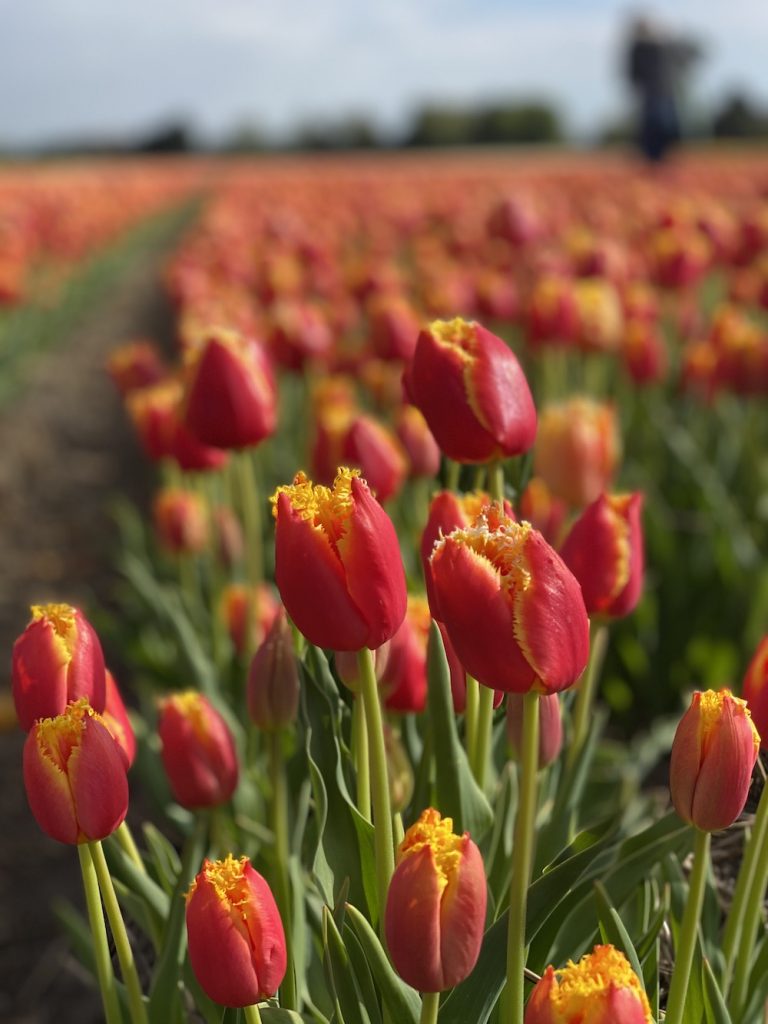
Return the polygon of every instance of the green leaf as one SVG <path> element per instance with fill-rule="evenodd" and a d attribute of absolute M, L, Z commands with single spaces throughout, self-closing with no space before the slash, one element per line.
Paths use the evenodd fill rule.
<path fill-rule="evenodd" d="M 472 775 L 466 755 L 459 739 L 451 693 L 449 669 L 440 633 L 436 623 L 431 623 L 427 662 L 428 678 L 428 711 L 436 771 L 435 780 L 437 803 L 443 816 L 452 816 L 456 832 L 469 831 L 476 843 L 490 830 L 495 818 L 487 799 Z"/>
<path fill-rule="evenodd" d="M 748 993 L 746 1006 L 743 1016 L 743 1020 L 738 1024 L 752 1024 L 753 1021 L 762 1023 L 762 1010 L 768 998 L 768 936 L 764 936 L 753 952 L 754 957 L 747 989 Z"/>
<path fill-rule="evenodd" d="M 638 978 L 642 981 L 643 977 L 641 965 L 636 949 L 617 911 L 612 905 L 608 894 L 600 881 L 595 881 L 593 885 L 596 905 L 603 941 L 610 944 L 624 952 Z"/>
<path fill-rule="evenodd" d="M 348 925 L 352 928 L 364 952 L 377 987 L 393 1022 L 400 1024 L 417 1024 L 420 1015 L 421 1001 L 417 992 L 400 979 L 392 967 L 386 954 L 373 928 L 363 915 L 351 903 L 346 906 Z"/>
<path fill-rule="evenodd" d="M 728 1011 L 717 981 L 708 960 L 704 957 L 702 964 L 704 1003 L 707 1016 L 707 1024 L 732 1024 L 732 1020 Z"/>
<path fill-rule="evenodd" d="M 159 885 L 147 874 L 141 872 L 133 862 L 119 846 L 114 836 L 110 836 L 103 844 L 105 854 L 111 873 L 142 899 L 161 925 L 166 918 L 169 910 L 169 897 Z"/>
<path fill-rule="evenodd" d="M 181 866 L 181 862 L 175 849 L 166 837 L 150 822 L 144 822 L 142 827 L 148 850 L 158 881 L 167 894 L 171 894 Z"/>
<path fill-rule="evenodd" d="M 323 918 L 324 960 L 330 986 L 335 996 L 345 1024 L 373 1024 L 371 1017 L 358 989 L 345 946 L 329 908 L 323 907 Z"/>

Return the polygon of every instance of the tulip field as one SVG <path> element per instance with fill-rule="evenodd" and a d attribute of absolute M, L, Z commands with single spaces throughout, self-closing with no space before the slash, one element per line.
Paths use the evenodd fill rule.
<path fill-rule="evenodd" d="M 102 164 L 0 171 L 0 409 L 12 413 L 38 362 L 77 349 L 82 311 L 109 304 L 130 268 L 149 260 L 166 325 L 133 337 L 102 330 L 103 386 L 131 435 L 131 470 L 153 494 L 139 503 L 118 495 L 99 513 L 111 534 L 109 594 L 87 602 L 81 586 L 35 584 L 36 600 L 8 655 L 14 715 L 25 737 L 18 780 L 44 844 L 62 843 L 83 876 L 78 893 L 57 907 L 58 927 L 107 1024 L 761 1024 L 768 1020 L 768 796 L 761 750 L 768 742 L 768 167 L 749 153 L 690 154 L 653 173 L 620 156 L 513 156 L 504 153 Z"/>

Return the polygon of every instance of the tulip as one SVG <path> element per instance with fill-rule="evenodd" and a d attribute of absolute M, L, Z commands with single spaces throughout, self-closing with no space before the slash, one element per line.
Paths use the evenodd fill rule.
<path fill-rule="evenodd" d="M 247 701 L 250 720 L 259 728 L 265 731 L 278 730 L 291 724 L 297 716 L 300 687 L 298 662 L 295 653 L 292 632 L 284 610 L 280 607 L 264 640 L 255 653 L 250 666 L 247 685 Z"/>
<path fill-rule="evenodd" d="M 557 693 L 542 696 L 539 701 L 539 749 L 538 760 L 539 768 L 543 768 L 555 761 L 559 755 L 562 747 L 563 735 L 560 699 Z M 523 717 L 522 696 L 511 692 L 507 699 L 507 735 L 515 760 L 519 761 L 522 749 L 522 729 Z"/>
<path fill-rule="evenodd" d="M 566 968 L 557 970 L 550 965 L 532 992 L 525 1013 L 525 1024 L 573 1024 L 577 1021 L 592 1024 L 654 1024 L 648 1000 L 642 985 L 623 953 L 609 945 L 595 947 L 592 952 L 583 956 L 578 963 L 571 962 Z"/>
<path fill-rule="evenodd" d="M 312 483 L 300 472 L 292 485 L 279 487 L 272 499 L 276 521 L 275 577 L 282 599 L 291 620 L 312 644 L 341 651 L 375 649 L 393 636 L 404 618 L 406 607 L 405 578 L 397 537 L 392 523 L 356 470 L 339 469 L 332 489 Z"/>
<path fill-rule="evenodd" d="M 231 854 L 222 861 L 205 860 L 187 895 L 186 916 L 189 956 L 194 974 L 207 996 L 219 1004 L 231 1007 L 248 1006 L 275 995 L 285 975 L 287 962 L 285 937 L 282 922 L 272 893 L 265 879 L 253 869 L 247 856 L 237 860 Z"/>
<path fill-rule="evenodd" d="M 574 295 L 574 285 L 571 279 L 558 274 L 548 274 L 539 278 L 531 288 L 526 317 L 528 343 L 533 347 L 539 347 L 545 345 L 567 345 L 572 341 L 578 329 L 578 312 Z"/>
<path fill-rule="evenodd" d="M 185 424 L 201 442 L 221 448 L 239 449 L 256 445 L 273 433 L 276 421 L 276 391 L 271 366 L 260 345 L 253 339 L 235 331 L 219 329 L 213 332 L 190 356 L 186 396 Z"/>
<path fill-rule="evenodd" d="M 167 373 L 157 348 L 151 341 L 138 340 L 121 346 L 110 355 L 107 364 L 107 370 L 119 391 L 124 396 L 133 391 L 159 382 Z"/>
<path fill-rule="evenodd" d="M 582 507 L 597 499 L 601 492 L 608 490 L 616 470 L 620 455 L 620 443 L 614 409 L 610 406 L 579 396 L 560 404 L 547 406 L 542 412 L 538 440 L 534 457 L 534 469 L 537 475 L 543 478 L 552 493 L 577 508 Z"/>
<path fill-rule="evenodd" d="M 695 692 L 690 706 L 679 723 L 672 745 L 670 772 L 670 791 L 675 810 L 683 820 L 704 832 L 715 832 L 729 827 L 741 814 L 747 798 L 753 769 L 759 750 L 760 738 L 754 724 L 746 701 L 733 696 L 728 689 L 718 691 Z"/>
<path fill-rule="evenodd" d="M 208 512 L 203 498 L 194 491 L 171 487 L 159 491 L 153 502 L 153 521 L 159 542 L 168 551 L 174 554 L 185 555 L 197 554 L 204 550 L 208 542 L 209 532 Z"/>
<path fill-rule="evenodd" d="M 414 477 L 434 478 L 440 469 L 440 450 L 432 435 L 422 414 L 415 406 L 407 404 L 400 407 L 396 415 L 396 432 L 400 442 L 407 453 L 409 464 L 409 476 Z"/>
<path fill-rule="evenodd" d="M 204 444 L 187 428 L 181 417 L 183 390 L 181 382 L 176 379 L 168 379 L 133 392 L 128 397 L 127 408 L 142 445 L 149 458 L 155 461 L 165 458 L 171 458 L 185 471 L 215 470 L 222 467 L 228 461 L 228 453 L 220 448 Z"/>
<path fill-rule="evenodd" d="M 105 674 L 106 688 L 106 696 L 105 707 L 101 717 L 116 742 L 124 757 L 126 770 L 130 768 L 135 758 L 137 744 L 135 734 L 118 686 L 111 672 L 107 669 Z"/>
<path fill-rule="evenodd" d="M 363 414 L 358 414 L 351 421 L 343 439 L 341 454 L 344 462 L 360 469 L 379 501 L 384 502 L 399 493 L 407 475 L 407 461 L 401 445 L 391 432 L 371 417 Z"/>
<path fill-rule="evenodd" d="M 549 694 L 573 685 L 587 664 L 589 643 L 589 624 L 579 584 L 554 550 L 528 522 L 518 523 L 494 508 L 492 517 L 483 512 L 472 527 L 456 529 L 435 543 L 430 563 L 439 612 L 458 656 L 468 672 L 484 686 L 523 694 L 533 689 Z"/>
<path fill-rule="evenodd" d="M 328 322 L 318 306 L 305 301 L 284 299 L 275 304 L 271 311 L 269 339 L 270 349 L 277 363 L 289 370 L 300 371 L 308 361 L 324 361 L 328 356 L 332 348 L 334 339 Z"/>
<path fill-rule="evenodd" d="M 213 511 L 213 520 L 216 544 L 216 555 L 221 564 L 228 569 L 232 569 L 242 560 L 245 546 L 242 526 L 238 517 L 229 505 L 219 505 Z"/>
<path fill-rule="evenodd" d="M 505 343 L 479 324 L 457 318 L 451 321 L 435 321 L 419 335 L 413 359 L 405 378 L 410 400 L 421 410 L 439 446 L 448 457 L 463 463 L 479 463 L 523 453 L 533 445 L 536 432 L 536 412 L 526 378 L 516 357 Z"/>
<path fill-rule="evenodd" d="M 359 663 L 356 652 L 344 651 L 336 651 L 334 658 L 334 662 L 337 674 L 342 683 L 353 693 L 360 693 L 361 683 Z M 372 652 L 374 672 L 376 679 L 380 681 L 386 668 L 389 656 L 391 642 L 388 641 Z"/>
<path fill-rule="evenodd" d="M 642 593 L 644 570 L 644 556 L 641 518 L 643 494 L 636 492 L 631 494 L 613 495 L 602 495 L 586 509 L 572 527 L 560 550 L 562 559 L 580 583 L 587 612 L 614 618 L 625 616 L 634 610 Z"/>
<path fill-rule="evenodd" d="M 413 309 L 406 299 L 398 295 L 375 295 L 368 304 L 369 328 L 372 349 L 379 358 L 386 360 L 408 360 L 412 356 L 420 326 L 419 321 Z"/>
<path fill-rule="evenodd" d="M 552 546 L 557 548 L 563 526 L 567 513 L 567 506 L 561 499 L 554 496 L 543 479 L 539 477 L 532 477 L 520 497 L 519 506 L 520 518 L 529 521 L 544 537 Z"/>
<path fill-rule="evenodd" d="M 402 624 L 390 642 L 387 663 L 380 680 L 385 705 L 390 711 L 419 713 L 426 706 L 427 690 L 426 659 L 431 618 L 428 604 L 425 598 L 409 594 L 406 615 Z"/>
<path fill-rule="evenodd" d="M 98 712 L 104 711 L 106 696 L 105 667 L 100 641 L 92 626 L 78 609 L 66 604 L 50 604 L 31 607 L 32 620 L 14 644 L 12 659 L 12 691 L 19 724 L 28 732 L 36 719 L 61 715 L 70 702 L 86 696 L 92 708 Z"/>
<path fill-rule="evenodd" d="M 439 992 L 459 984 L 473 969 L 479 955 L 485 922 L 487 892 L 482 856 L 467 832 L 460 836 L 453 834 L 451 818 L 441 819 L 439 812 L 431 808 L 424 811 L 417 822 L 408 829 L 398 851 L 398 863 L 389 886 L 385 914 L 385 932 L 387 945 L 395 968 L 406 983 L 425 993 Z"/>
<path fill-rule="evenodd" d="M 162 744 L 161 756 L 174 798 L 183 807 L 194 809 L 217 806 L 226 802 L 232 795 L 238 783 L 238 764 L 233 737 L 224 720 L 204 696 L 194 691 L 186 691 L 169 696 L 161 702 L 157 731 Z"/>
<path fill-rule="evenodd" d="M 583 278 L 573 283 L 573 294 L 576 305 L 578 326 L 576 342 L 581 350 L 587 352 L 613 352 L 620 344 L 624 323 L 623 311 L 618 293 L 612 283 L 602 278 Z"/>
<path fill-rule="evenodd" d="M 245 652 L 246 626 L 250 598 L 252 611 L 255 643 L 260 643 L 270 629 L 278 611 L 279 606 L 272 589 L 263 583 L 253 588 L 241 583 L 231 583 L 223 589 L 220 605 L 220 612 L 233 646 L 238 655 L 242 656 Z"/>
<path fill-rule="evenodd" d="M 114 832 L 125 818 L 128 805 L 128 788 L 124 755 L 102 719 L 89 704 L 85 696 L 68 705 L 61 715 L 37 719 L 28 735 L 23 752 L 23 774 L 29 805 L 40 828 L 50 837 L 60 842 L 74 845 L 102 839 Z"/>
<path fill-rule="evenodd" d="M 622 342 L 622 354 L 627 373 L 637 385 L 651 384 L 660 381 L 667 375 L 668 357 L 665 340 L 658 326 L 638 317 L 627 321 Z"/>
<path fill-rule="evenodd" d="M 762 638 L 748 667 L 743 682 L 743 697 L 747 702 L 755 725 L 760 735 L 763 749 L 768 749 L 768 634 Z"/>

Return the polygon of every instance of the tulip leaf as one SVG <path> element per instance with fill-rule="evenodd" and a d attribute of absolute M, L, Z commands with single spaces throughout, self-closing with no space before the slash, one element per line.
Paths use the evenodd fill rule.
<path fill-rule="evenodd" d="M 314 1024 L 314 1019 L 312 1016 L 277 1007 L 260 1007 L 259 1010 L 263 1024 Z"/>
<path fill-rule="evenodd" d="M 502 903 L 509 884 L 509 874 L 514 826 L 514 814 L 517 802 L 517 784 L 516 765 L 512 762 L 507 763 L 501 773 L 500 784 L 494 807 L 495 816 L 493 831 L 487 842 L 487 852 L 484 859 L 489 890 L 496 907 Z"/>
<path fill-rule="evenodd" d="M 612 945 L 623 952 L 629 961 L 633 970 L 642 983 L 643 977 L 640 959 L 633 943 L 616 909 L 612 905 L 608 894 L 600 881 L 594 881 L 593 886 L 601 933 L 604 942 Z"/>
<path fill-rule="evenodd" d="M 161 923 L 166 919 L 169 909 L 169 897 L 159 885 L 147 874 L 139 870 L 133 862 L 118 845 L 113 835 L 103 842 L 103 846 L 110 872 L 144 900 L 149 909 Z"/>
<path fill-rule="evenodd" d="M 356 981 L 361 996 L 374 1024 L 381 1024 L 380 998 L 377 992 L 370 967 L 361 945 L 352 928 L 345 922 L 342 927 L 343 940 Z"/>
<path fill-rule="evenodd" d="M 421 1001 L 416 991 L 401 980 L 392 967 L 379 939 L 369 922 L 353 905 L 347 904 L 347 925 L 352 928 L 363 950 L 381 996 L 392 1021 L 398 1024 L 417 1024 L 420 1015 Z"/>
<path fill-rule="evenodd" d="M 702 964 L 703 988 L 704 1000 L 707 1017 L 707 1024 L 733 1024 L 722 994 L 708 959 L 704 958 Z"/>
<path fill-rule="evenodd" d="M 750 977 L 747 987 L 747 1002 L 740 1020 L 744 1022 L 761 1021 L 761 1014 L 768 997 L 768 936 L 764 935 L 762 942 L 758 944 L 755 950 Z"/>
<path fill-rule="evenodd" d="M 428 649 L 428 706 L 431 738 L 435 761 L 435 781 L 437 804 L 442 814 L 453 818 L 456 832 L 469 831 L 476 843 L 488 832 L 493 824 L 494 814 L 487 799 L 473 777 L 464 749 L 459 740 L 451 692 L 449 668 L 438 626 L 432 621 Z"/>
<path fill-rule="evenodd" d="M 323 907 L 323 918 L 324 961 L 329 984 L 335 998 L 345 1024 L 378 1024 L 380 1018 L 376 1017 L 376 1022 L 372 1021 L 357 984 L 344 943 L 329 908 Z"/>
<path fill-rule="evenodd" d="M 158 881 L 166 893 L 170 895 L 172 891 L 181 866 L 181 862 L 175 849 L 165 836 L 150 822 L 145 822 L 142 827 L 147 846 L 148 852 L 155 870 L 155 874 Z"/>

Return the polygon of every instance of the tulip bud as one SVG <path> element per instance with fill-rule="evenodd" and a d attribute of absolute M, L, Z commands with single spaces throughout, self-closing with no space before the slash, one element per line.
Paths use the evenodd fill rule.
<path fill-rule="evenodd" d="M 279 487 L 272 499 L 276 520 L 275 578 L 286 610 L 301 633 L 313 644 L 337 650 L 375 649 L 393 636 L 406 614 L 406 585 L 398 540 L 392 523 L 356 470 L 339 469 L 332 489 L 312 483 L 300 472 L 292 485 Z"/>
<path fill-rule="evenodd" d="M 519 506 L 519 517 L 531 523 L 553 547 L 557 548 L 563 526 L 567 513 L 567 506 L 563 501 L 552 494 L 544 480 L 539 477 L 532 477 L 520 497 Z"/>
<path fill-rule="evenodd" d="M 111 834 L 124 820 L 128 805 L 128 788 L 124 755 L 102 719 L 89 705 L 87 698 L 83 697 L 69 704 L 61 715 L 37 719 L 28 735 L 23 752 L 23 774 L 29 805 L 40 828 L 50 837 L 60 842 L 73 845 L 102 839 Z"/>
<path fill-rule="evenodd" d="M 219 505 L 214 509 L 213 520 L 215 528 L 217 558 L 225 568 L 231 569 L 242 560 L 245 546 L 242 527 L 239 519 L 230 506 L 226 505 Z"/>
<path fill-rule="evenodd" d="M 463 463 L 478 463 L 523 453 L 532 446 L 536 433 L 536 411 L 526 378 L 516 357 L 505 343 L 479 324 L 457 318 L 451 321 L 435 321 L 419 334 L 413 360 L 406 374 L 406 384 L 410 400 L 421 410 L 439 446 L 448 457 Z"/>
<path fill-rule="evenodd" d="M 637 385 L 651 384 L 660 381 L 666 376 L 668 364 L 667 350 L 663 335 L 658 326 L 643 319 L 638 318 L 627 321 L 622 342 L 622 354 L 627 373 Z"/>
<path fill-rule="evenodd" d="M 166 458 L 173 458 L 182 469 L 192 471 L 217 469 L 224 465 L 228 458 L 228 453 L 218 448 L 204 444 L 186 427 L 181 418 L 181 405 L 183 397 L 183 389 L 180 380 L 171 378 L 130 393 L 127 400 L 127 409 L 146 454 L 154 461 Z"/>
<path fill-rule="evenodd" d="M 287 369 L 300 372 L 308 361 L 321 361 L 327 358 L 332 348 L 334 339 L 328 322 L 319 307 L 302 300 L 290 299 L 282 299 L 272 307 L 270 318 L 269 345 L 276 362 Z"/>
<path fill-rule="evenodd" d="M 589 624 L 579 584 L 557 554 L 528 522 L 518 523 L 501 513 L 496 505 L 480 515 L 473 526 L 455 530 L 435 543 L 430 562 L 439 613 L 462 665 L 483 685 L 520 694 L 536 689 L 547 694 L 572 686 L 588 663 Z"/>
<path fill-rule="evenodd" d="M 220 605 L 220 612 L 226 626 L 228 634 L 237 654 L 241 657 L 245 650 L 245 631 L 250 595 L 254 621 L 254 639 L 257 644 L 264 638 L 272 625 L 279 607 L 271 587 L 265 584 L 258 584 L 255 588 L 239 583 L 231 583 L 223 589 Z"/>
<path fill-rule="evenodd" d="M 368 304 L 369 328 L 372 349 L 377 356 L 384 360 L 408 360 L 412 356 L 420 326 L 419 321 L 411 305 L 400 295 L 375 295 Z"/>
<path fill-rule="evenodd" d="M 634 610 L 641 596 L 644 572 L 644 556 L 641 518 L 643 495 L 639 492 L 620 495 L 602 495 L 587 507 L 572 527 L 560 551 L 562 559 L 580 583 L 587 612 L 614 618 L 629 614 Z"/>
<path fill-rule="evenodd" d="M 398 813 L 404 810 L 410 802 L 414 792 L 414 774 L 409 758 L 397 732 L 385 722 L 384 727 L 385 750 L 387 761 L 387 771 L 390 793 L 390 799 L 393 813 Z"/>
<path fill-rule="evenodd" d="M 130 768 L 135 758 L 137 744 L 135 734 L 117 684 L 111 672 L 107 669 L 105 674 L 106 684 L 106 698 L 105 707 L 101 717 L 123 754 L 126 770 Z"/>
<path fill-rule="evenodd" d="M 221 448 L 238 449 L 256 445 L 274 432 L 276 418 L 276 391 L 271 366 L 260 345 L 254 340 L 236 331 L 220 329 L 213 332 L 190 356 L 185 418 L 186 425 L 201 442 Z"/>
<path fill-rule="evenodd" d="M 755 725 L 760 735 L 763 749 L 768 749 L 768 634 L 760 642 L 746 672 L 743 683 L 743 697 L 747 702 Z"/>
<path fill-rule="evenodd" d="M 357 652 L 351 651 L 336 651 L 334 657 L 334 661 L 337 674 L 342 683 L 353 693 L 360 693 L 361 683 Z M 380 681 L 387 665 L 390 649 L 390 641 L 387 641 L 378 648 L 372 651 L 375 678 Z"/>
<path fill-rule="evenodd" d="M 487 891 L 482 856 L 467 832 L 460 836 L 453 834 L 451 818 L 441 819 L 439 812 L 431 808 L 424 811 L 417 822 L 409 828 L 399 848 L 397 866 L 390 882 L 385 911 L 385 932 L 387 945 L 395 968 L 406 983 L 423 992 L 438 992 L 457 985 L 470 974 L 479 956 L 485 922 Z"/>
<path fill-rule="evenodd" d="M 405 619 L 389 643 L 389 656 L 381 678 L 381 688 L 386 708 L 401 713 L 422 711 L 426 705 L 427 691 L 426 658 L 431 618 L 426 598 L 409 594 Z"/>
<path fill-rule="evenodd" d="M 202 695 L 193 690 L 170 695 L 161 702 L 157 731 L 162 744 L 161 756 L 174 798 L 183 807 L 194 809 L 217 806 L 230 799 L 238 783 L 238 764 L 233 737 L 223 718 Z"/>
<path fill-rule="evenodd" d="M 186 920 L 190 962 L 197 980 L 208 997 L 221 1005 L 232 1007 L 249 1006 L 275 995 L 285 975 L 287 960 L 285 934 L 274 897 L 265 879 L 253 869 L 247 856 L 237 860 L 230 854 L 222 861 L 205 860 L 187 895 Z"/>
<path fill-rule="evenodd" d="M 14 644 L 12 659 L 12 691 L 19 723 L 28 732 L 36 719 L 61 715 L 70 702 L 86 696 L 92 708 L 98 712 L 103 711 L 106 698 L 105 668 L 102 650 L 98 637 L 90 624 L 79 610 L 67 604 L 50 604 L 31 607 L 32 620 Z"/>
<path fill-rule="evenodd" d="M 108 372 L 123 397 L 132 391 L 157 383 L 166 375 L 166 370 L 156 346 L 148 340 L 138 340 L 121 346 L 110 354 L 107 364 Z"/>
<path fill-rule="evenodd" d="M 407 463 L 405 454 L 398 440 L 382 425 L 367 415 L 358 414 L 351 421 L 343 439 L 342 458 L 345 463 L 359 468 L 378 499 L 382 503 L 399 493 L 407 474 Z"/>
<path fill-rule="evenodd" d="M 252 659 L 247 684 L 247 697 L 249 716 L 256 726 L 265 731 L 278 730 L 291 724 L 297 716 L 300 684 L 298 664 L 295 652 L 291 628 L 283 608 L 279 608 L 267 635 Z"/>
<path fill-rule="evenodd" d="M 608 490 L 620 457 L 620 444 L 614 408 L 583 397 L 575 397 L 564 403 L 547 406 L 541 413 L 538 442 L 534 453 L 534 467 L 536 474 L 542 477 L 553 494 L 577 508 L 582 507 L 597 499 L 601 492 Z"/>
<path fill-rule="evenodd" d="M 753 768 L 759 751 L 760 739 L 746 702 L 733 696 L 728 689 L 718 691 L 695 692 L 690 706 L 679 723 L 672 745 L 670 772 L 670 790 L 675 810 L 683 820 L 703 831 L 712 832 L 727 828 L 738 818 L 746 802 Z"/>
<path fill-rule="evenodd" d="M 563 735 L 560 701 L 557 693 L 543 695 L 539 700 L 540 715 L 539 734 L 539 768 L 543 768 L 555 761 L 559 755 L 562 747 Z M 515 761 L 520 759 L 522 748 L 523 699 L 521 695 L 510 693 L 507 699 L 507 736 Z"/>
<path fill-rule="evenodd" d="M 642 985 L 623 953 L 609 945 L 595 947 L 592 952 L 583 956 L 578 963 L 571 962 L 566 968 L 557 970 L 550 965 L 534 988 L 526 1007 L 525 1024 L 574 1024 L 577 1020 L 594 1024 L 654 1024 L 649 1003 Z"/>
<path fill-rule="evenodd" d="M 440 449 L 435 441 L 421 412 L 413 405 L 407 404 L 400 407 L 396 415 L 396 433 L 408 456 L 410 477 L 436 477 L 440 467 Z"/>
<path fill-rule="evenodd" d="M 208 541 L 209 531 L 208 513 L 204 500 L 196 492 L 173 487 L 168 487 L 158 492 L 153 503 L 153 521 L 159 542 L 168 551 L 174 554 L 185 555 L 197 554 L 204 550 Z"/>

